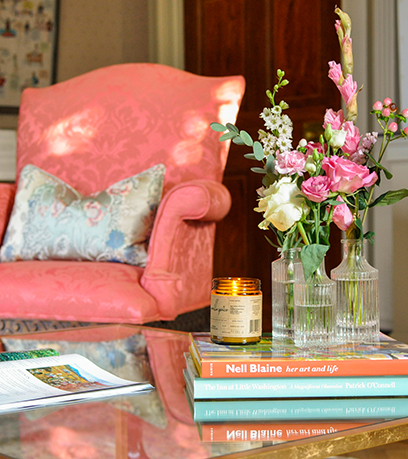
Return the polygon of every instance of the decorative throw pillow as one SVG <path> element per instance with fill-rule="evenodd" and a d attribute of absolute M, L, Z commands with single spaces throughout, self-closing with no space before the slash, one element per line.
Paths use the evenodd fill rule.
<path fill-rule="evenodd" d="M 152 228 L 157 208 L 161 198 L 165 169 L 164 165 L 160 164 L 129 178 L 125 179 L 94 195 L 84 196 L 63 181 L 32 165 L 26 165 L 21 172 L 13 209 L 0 254 L 2 262 L 37 259 L 42 260 L 54 259 L 75 260 L 110 261 L 127 263 L 132 265 L 145 266 L 147 254 L 147 244 Z"/>

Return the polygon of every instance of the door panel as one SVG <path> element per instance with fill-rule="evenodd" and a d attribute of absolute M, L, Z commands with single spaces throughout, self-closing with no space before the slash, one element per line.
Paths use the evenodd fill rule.
<path fill-rule="evenodd" d="M 185 0 L 185 38 L 186 70 L 199 74 L 213 76 L 240 74 L 246 78 L 247 87 L 236 126 L 248 131 L 256 139 L 258 129 L 263 127 L 258 114 L 269 104 L 265 91 L 275 85 L 277 69 L 283 69 L 290 84 L 278 92 L 278 100 L 284 99 L 291 107 L 287 112 L 294 124 L 294 147 L 302 137 L 316 141 L 320 132 L 326 108 L 340 109 L 340 96 L 333 82 L 327 77 L 329 60 L 340 61 L 340 52 L 334 25 L 336 17 L 334 10 L 339 1 L 325 0 Z M 223 182 L 231 192 L 233 204 L 229 215 L 218 224 L 215 249 L 214 276 L 247 276 L 261 279 L 264 298 L 263 331 L 271 331 L 271 295 L 270 264 L 277 256 L 277 251 L 265 240 L 265 234 L 273 240 L 273 233 L 259 230 L 258 225 L 263 216 L 253 211 L 257 198 L 256 189 L 261 186 L 261 177 L 249 171 L 256 163 L 242 157 L 247 150 L 232 143 Z M 333 243 L 333 239 L 339 239 L 339 232 L 332 229 L 332 247 L 328 255 L 327 266 L 328 271 L 340 262 L 340 244 Z"/>

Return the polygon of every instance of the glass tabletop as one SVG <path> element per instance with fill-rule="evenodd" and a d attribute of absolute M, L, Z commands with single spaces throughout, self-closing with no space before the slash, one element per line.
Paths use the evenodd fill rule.
<path fill-rule="evenodd" d="M 155 388 L 154 392 L 108 400 L 29 410 L 0 416 L 0 457 L 19 459 L 60 459 L 127 458 L 156 459 L 257 458 L 302 459 L 311 455 L 316 459 L 346 453 L 408 438 L 408 419 L 402 407 L 408 404 L 408 398 L 393 398 L 359 402 L 334 404 L 327 400 L 319 405 L 291 400 L 265 401 L 230 401 L 228 406 L 210 405 L 205 401 L 189 402 L 185 389 L 183 370 L 186 365 L 184 353 L 188 351 L 189 341 L 187 333 L 132 326 L 113 325 L 81 328 L 77 329 L 1 337 L 3 350 L 21 350 L 52 347 L 62 354 L 75 353 L 85 356 L 102 368 L 124 379 L 151 382 Z M 203 416 L 200 422 L 194 422 L 193 411 Z"/>

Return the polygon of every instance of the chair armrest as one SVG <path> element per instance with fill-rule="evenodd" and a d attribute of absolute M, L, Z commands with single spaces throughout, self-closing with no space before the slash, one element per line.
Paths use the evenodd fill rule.
<path fill-rule="evenodd" d="M 179 314 L 209 305 L 213 262 L 213 251 L 215 232 L 215 222 L 225 217 L 231 207 L 231 196 L 226 187 L 219 182 L 207 180 L 196 180 L 183 183 L 171 189 L 164 197 L 159 207 L 149 245 L 146 268 L 141 279 L 142 286 L 156 299 L 163 320 L 172 320 Z"/>
<path fill-rule="evenodd" d="M 16 190 L 16 184 L 0 183 L 0 243 L 2 242 L 4 235 L 6 229 L 8 224 L 14 201 Z"/>

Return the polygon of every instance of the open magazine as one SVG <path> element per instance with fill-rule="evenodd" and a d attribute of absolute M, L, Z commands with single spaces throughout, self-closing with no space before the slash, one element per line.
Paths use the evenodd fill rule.
<path fill-rule="evenodd" d="M 0 353 L 0 414 L 37 408 L 47 406 L 81 402 L 117 396 L 148 392 L 155 388 L 147 382 L 136 382 L 119 378 L 99 367 L 86 358 L 77 354 L 63 355 L 56 355 L 55 351 L 49 349 L 47 350 Z"/>

